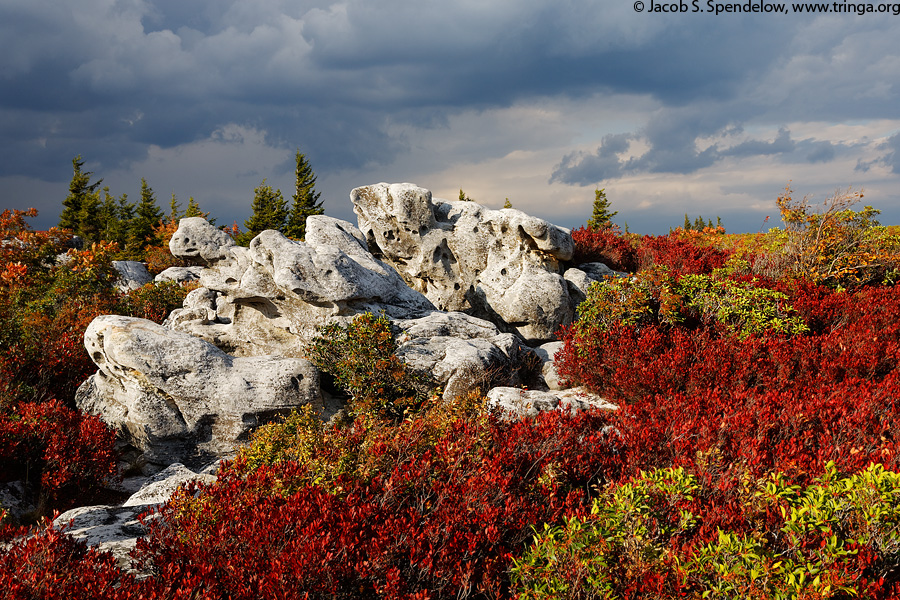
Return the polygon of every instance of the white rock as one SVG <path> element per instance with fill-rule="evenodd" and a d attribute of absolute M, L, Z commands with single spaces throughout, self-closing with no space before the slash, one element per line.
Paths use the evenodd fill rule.
<path fill-rule="evenodd" d="M 146 453 L 148 462 L 166 465 L 175 462 L 208 463 L 210 459 L 227 454 L 258 425 L 303 403 L 321 407 L 318 373 L 309 361 L 297 358 L 271 357 L 234 358 L 207 342 L 187 334 L 171 330 L 147 320 L 117 316 L 102 316 L 95 319 L 85 331 L 85 347 L 100 370 L 79 388 L 75 401 L 81 409 L 100 416 L 123 433 L 133 445 Z"/>
<path fill-rule="evenodd" d="M 168 281 L 178 283 L 186 283 L 200 280 L 202 271 L 202 267 L 196 266 L 190 267 L 171 267 L 164 270 L 157 275 L 153 280 L 158 283 Z"/>
<path fill-rule="evenodd" d="M 236 246 L 235 242 L 227 233 L 212 226 L 202 217 L 191 217 L 179 220 L 179 227 L 170 240 L 169 247 L 173 256 L 188 259 L 199 259 L 206 263 L 212 262 L 227 257 L 227 248 Z"/>
<path fill-rule="evenodd" d="M 180 463 L 174 463 L 152 477 L 141 489 L 126 500 L 122 505 L 124 507 L 157 505 L 166 502 L 178 488 L 190 482 L 195 481 L 206 483 L 213 483 L 218 479 L 215 475 L 194 472 Z"/>
<path fill-rule="evenodd" d="M 403 334 L 400 339 L 398 356 L 413 368 L 431 374 L 443 388 L 443 398 L 448 399 L 458 397 L 476 388 L 486 390 L 497 385 L 517 385 L 531 379 L 530 367 L 536 363 L 536 358 L 530 356 L 530 349 L 522 344 L 516 336 L 508 333 L 501 333 L 492 323 L 457 312 L 435 312 L 424 318 L 396 321 Z"/>
<path fill-rule="evenodd" d="M 173 312 L 167 321 L 168 326 L 204 339 L 237 356 L 269 355 L 300 356 L 304 346 L 317 334 L 317 328 L 331 321 L 349 321 L 355 315 L 367 312 L 398 318 L 421 316 L 435 310 L 427 298 L 409 288 L 394 268 L 375 258 L 366 248 L 362 234 L 351 223 L 323 216 L 308 218 L 306 242 L 295 242 L 274 231 L 265 231 L 252 240 L 249 248 L 227 245 L 214 252 L 210 243 L 203 246 L 203 256 L 209 266 L 202 270 L 200 283 L 204 291 L 195 290 L 184 302 L 184 308 Z M 216 239 L 216 229 L 202 220 L 182 220 L 186 231 L 175 245 L 183 255 L 196 258 L 201 251 L 196 249 L 189 253 L 183 239 Z"/>
<path fill-rule="evenodd" d="M 567 387 L 560 381 L 555 364 L 555 354 L 564 347 L 564 342 L 550 342 L 535 349 L 535 353 L 542 361 L 541 373 L 545 383 L 550 390 L 562 390 Z"/>
<path fill-rule="evenodd" d="M 116 286 L 121 290 L 125 292 L 135 290 L 153 281 L 153 277 L 149 272 L 145 264 L 135 261 L 112 261 L 112 266 L 116 269 L 119 274 L 119 279 Z"/>
<path fill-rule="evenodd" d="M 572 388 L 567 390 L 546 392 L 534 390 L 527 390 L 511 387 L 498 387 L 490 390 L 487 395 L 489 406 L 509 419 L 516 419 L 535 416 L 541 412 L 552 410 L 563 410 L 574 411 L 594 408 L 604 410 L 617 410 L 616 405 L 610 403 L 601 397 L 591 393 L 583 388 Z"/>
<path fill-rule="evenodd" d="M 560 262 L 570 259 L 575 248 L 569 231 L 514 209 L 491 210 L 472 202 L 433 199 L 430 191 L 408 183 L 392 184 L 381 183 L 354 189 L 351 194 L 360 229 L 372 251 L 394 266 L 412 288 L 424 294 L 441 310 L 469 310 L 528 340 L 552 340 L 559 326 L 570 321 L 573 313 L 567 285 L 560 275 Z"/>
<path fill-rule="evenodd" d="M 101 551 L 111 552 L 121 567 L 130 570 L 131 560 L 129 554 L 135 546 L 138 539 L 146 534 L 147 530 L 140 522 L 139 517 L 168 500 L 176 490 L 191 481 L 211 483 L 217 479 L 214 475 L 195 473 L 177 462 L 151 478 L 145 486 L 130 498 L 121 506 L 98 505 L 75 508 L 60 515 L 53 522 L 54 527 L 61 528 L 68 534 Z M 153 514 L 144 519 L 156 518 Z"/>

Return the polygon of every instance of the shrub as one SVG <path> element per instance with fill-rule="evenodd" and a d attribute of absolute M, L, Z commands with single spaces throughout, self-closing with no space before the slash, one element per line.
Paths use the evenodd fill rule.
<path fill-rule="evenodd" d="M 639 270 L 647 269 L 655 265 L 665 267 L 675 273 L 684 274 L 709 274 L 723 266 L 731 254 L 732 250 L 718 249 L 712 246 L 705 246 L 695 245 L 689 238 L 671 236 L 643 236 L 638 251 L 638 266 Z"/>
<path fill-rule="evenodd" d="M 777 201 L 785 227 L 786 240 L 782 252 L 788 270 L 794 276 L 831 286 L 853 286 L 881 280 L 897 267 L 898 255 L 896 242 L 874 218 L 881 212 L 868 206 L 857 212 L 851 208 L 863 198 L 862 192 L 849 189 L 845 191 L 838 190 L 814 211 L 807 196 L 800 200 L 794 198 L 789 185 Z"/>
<path fill-rule="evenodd" d="M 311 482 L 310 463 L 286 459 L 249 470 L 239 462 L 210 487 L 190 487 L 162 509 L 162 518 L 151 522 L 151 536 L 142 546 L 140 558 L 172 587 L 194 586 L 200 594 L 229 598 L 287 597 L 332 598 L 416 598 L 509 597 L 508 567 L 530 536 L 532 524 L 558 521 L 563 514 L 585 510 L 591 485 L 606 481 L 605 453 L 599 451 L 609 434 L 602 431 L 606 421 L 600 414 L 548 414 L 529 421 L 510 423 L 466 409 L 464 404 L 448 409 L 438 404 L 396 426 L 386 425 L 358 437 L 352 428 L 332 428 L 335 443 L 356 446 L 357 468 L 327 481 L 322 476 Z"/>
<path fill-rule="evenodd" d="M 346 326 L 336 323 L 325 325 L 306 350 L 307 357 L 321 370 L 333 376 L 338 386 L 351 395 L 349 407 L 353 413 L 371 412 L 384 418 L 399 419 L 406 413 L 417 408 L 430 392 L 428 382 L 424 375 L 412 372 L 396 355 L 397 347 L 389 320 L 385 316 L 378 317 L 368 313 L 356 317 Z"/>
<path fill-rule="evenodd" d="M 628 278 L 610 277 L 589 287 L 586 300 L 579 306 L 579 318 L 574 327 L 577 336 L 589 337 L 616 324 L 639 326 L 648 325 L 671 326 L 691 324 L 718 327 L 744 338 L 754 334 L 771 333 L 798 334 L 809 330 L 786 301 L 788 295 L 761 286 L 756 279 L 741 281 L 704 275 L 686 275 L 676 278 L 666 268 L 655 267 Z"/>
<path fill-rule="evenodd" d="M 0 411 L 17 403 L 57 399 L 71 405 L 75 390 L 95 369 L 83 346 L 83 334 L 88 324 L 97 316 L 103 314 L 126 314 L 161 321 L 174 308 L 180 305 L 190 288 L 169 284 L 149 286 L 123 296 L 115 287 L 118 275 L 111 263 L 118 251 L 114 243 L 98 243 L 80 251 L 70 249 L 63 261 L 56 257 L 66 250 L 63 243 L 67 236 L 54 229 L 47 232 L 33 232 L 24 219 L 37 215 L 32 211 L 5 211 L 0 218 L 0 285 L 0 370 Z"/>
<path fill-rule="evenodd" d="M 12 600 L 51 599 L 84 600 L 120 600 L 157 597 L 162 599 L 163 595 L 144 595 L 142 588 L 149 590 L 149 586 L 140 585 L 132 575 L 124 573 L 111 555 L 89 549 L 81 542 L 55 528 L 48 522 L 35 531 L 29 532 L 0 524 L 0 542 L 9 544 L 0 555 L 0 596 Z"/>
<path fill-rule="evenodd" d="M 668 598 L 684 597 L 775 598 L 883 597 L 896 591 L 891 571 L 900 550 L 900 475 L 875 464 L 855 475 L 839 478 L 832 462 L 821 477 L 806 486 L 791 485 L 778 473 L 753 485 L 745 492 L 747 521 L 753 524 L 748 531 L 717 530 L 715 540 L 705 543 L 695 535 L 708 506 L 697 500 L 709 492 L 697 477 L 680 468 L 656 469 L 612 488 L 595 500 L 589 517 L 567 519 L 562 526 L 544 526 L 527 553 L 514 565 L 513 576 L 521 599 L 626 597 L 632 595 Z"/>
<path fill-rule="evenodd" d="M 626 590 L 633 593 L 659 592 L 664 579 L 674 579 L 670 574 L 666 577 L 668 553 L 673 538 L 683 535 L 694 526 L 697 517 L 683 506 L 692 500 L 699 487 L 697 479 L 679 468 L 652 471 L 606 491 L 602 497 L 594 500 L 589 517 L 571 517 L 558 526 L 544 525 L 523 557 L 514 563 L 512 574 L 520 600 L 533 600 L 559 598 L 583 599 L 624 597 Z"/>
<path fill-rule="evenodd" d="M 592 262 L 602 262 L 614 270 L 618 271 L 633 272 L 637 270 L 637 258 L 636 251 L 630 236 L 623 236 L 616 226 L 594 229 L 583 227 L 573 230 L 571 234 L 575 243 L 575 251 L 571 262 L 576 265 Z"/>
<path fill-rule="evenodd" d="M 22 403 L 9 414 L 0 414 L 0 482 L 23 480 L 28 488 L 38 491 L 38 513 L 47 513 L 50 508 L 66 509 L 90 501 L 102 488 L 117 476 L 117 463 L 114 449 L 115 435 L 98 417 L 83 415 L 54 401 L 41 403 Z"/>

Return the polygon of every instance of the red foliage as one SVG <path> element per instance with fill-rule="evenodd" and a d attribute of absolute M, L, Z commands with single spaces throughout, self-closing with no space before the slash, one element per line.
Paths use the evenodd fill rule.
<path fill-rule="evenodd" d="M 63 406 L 55 400 L 42 403 L 21 403 L 10 414 L 0 414 L 0 482 L 22 480 L 38 489 L 42 505 L 64 509 L 88 503 L 96 492 L 117 475 L 116 455 L 114 451 L 115 435 L 98 417 L 89 416 Z"/>
<path fill-rule="evenodd" d="M 575 243 L 575 251 L 572 261 L 575 265 L 592 262 L 602 262 L 614 270 L 618 271 L 633 272 L 637 270 L 638 264 L 636 250 L 630 238 L 622 236 L 616 225 L 596 230 L 583 227 L 573 230 L 571 234 Z"/>
<path fill-rule="evenodd" d="M 695 245 L 687 239 L 671 236 L 643 236 L 637 253 L 639 269 L 643 270 L 654 265 L 667 266 L 672 272 L 682 274 L 708 274 L 724 265 L 732 251 Z"/>
<path fill-rule="evenodd" d="M 559 519 L 561 514 L 585 509 L 590 485 L 604 480 L 607 455 L 596 450 L 604 437 L 605 418 L 593 413 L 571 417 L 557 413 L 522 423 L 456 421 L 428 451 L 397 455 L 395 467 L 368 480 L 343 476 L 333 485 L 337 493 L 329 493 L 320 486 L 308 485 L 303 466 L 290 462 L 257 470 L 243 480 L 233 468 L 212 486 L 198 491 L 195 487 L 162 510 L 162 519 L 153 521 L 150 540 L 142 545 L 142 560 L 150 561 L 168 586 L 199 588 L 202 597 L 257 598 L 346 598 L 411 598 L 509 597 L 508 569 L 512 559 L 532 536 L 531 525 Z M 397 449 L 417 441 L 400 440 Z"/>
<path fill-rule="evenodd" d="M 130 575 L 126 574 L 117 566 L 114 558 L 110 555 L 87 549 L 84 544 L 46 524 L 39 531 L 28 534 L 27 530 L 0 525 L 0 542 L 8 542 L 12 544 L 0 554 L 0 597 L 11 600 L 65 599 L 70 600 L 116 600 L 150 598 L 138 592 L 142 586 Z"/>
<path fill-rule="evenodd" d="M 575 265 L 590 262 L 602 262 L 616 271 L 634 272 L 656 265 L 667 266 L 673 273 L 688 274 L 709 274 L 715 269 L 722 267 L 732 252 L 708 246 L 696 245 L 688 238 L 681 236 L 623 236 L 617 227 L 594 230 L 583 227 L 573 230 L 572 235 L 575 245 L 575 252 L 572 261 Z"/>

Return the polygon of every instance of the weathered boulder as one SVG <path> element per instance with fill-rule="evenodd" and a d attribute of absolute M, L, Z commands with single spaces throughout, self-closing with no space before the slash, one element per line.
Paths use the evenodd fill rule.
<path fill-rule="evenodd" d="M 350 194 L 360 229 L 373 253 L 396 268 L 410 286 L 423 294 L 441 310 L 465 311 L 490 320 L 506 331 L 516 333 L 528 342 L 552 340 L 559 326 L 572 320 L 573 308 L 566 283 L 560 274 L 560 263 L 573 257 L 574 243 L 569 231 L 514 209 L 491 210 L 472 202 L 433 199 L 430 191 L 411 184 L 381 184 L 355 188 Z"/>
<path fill-rule="evenodd" d="M 216 476 L 192 471 L 181 464 L 175 463 L 151 478 L 143 488 L 133 495 L 120 506 L 102 505 L 80 507 L 68 511 L 58 516 L 53 522 L 54 527 L 63 529 L 68 534 L 101 551 L 111 552 L 121 567 L 130 570 L 131 564 L 130 553 L 134 548 L 138 539 L 147 533 L 145 526 L 141 523 L 139 517 L 168 500 L 177 489 L 191 481 L 211 483 L 216 480 Z"/>
<path fill-rule="evenodd" d="M 553 410 L 563 410 L 574 411 L 594 408 L 604 410 L 616 410 L 617 406 L 581 387 L 558 391 L 547 391 L 528 390 L 511 387 L 496 387 L 487 392 L 488 406 L 497 411 L 508 419 L 516 419 L 535 416 L 541 412 Z"/>
<path fill-rule="evenodd" d="M 555 354 L 564 347 L 564 342 L 548 342 L 533 350 L 542 363 L 541 372 L 545 385 L 551 390 L 562 390 L 567 388 L 560 379 L 555 364 Z"/>
<path fill-rule="evenodd" d="M 363 235 L 351 223 L 322 216 L 307 219 L 307 242 L 294 242 L 276 231 L 264 231 L 252 240 L 249 248 L 235 246 L 231 238 L 199 218 L 183 219 L 169 246 L 176 256 L 202 260 L 208 265 L 201 271 L 200 288 L 189 295 L 182 309 L 173 311 L 166 325 L 199 337 L 236 356 L 271 354 L 299 356 L 305 343 L 315 335 L 317 327 L 334 320 L 347 320 L 363 312 L 383 313 L 393 318 L 406 318 L 424 315 L 435 309 L 428 299 L 408 286 L 392 267 L 377 259 L 366 249 Z"/>
<path fill-rule="evenodd" d="M 226 258 L 228 254 L 228 248 L 235 247 L 236 243 L 227 233 L 214 227 L 202 217 L 188 217 L 180 220 L 178 229 L 170 239 L 169 246 L 172 255 L 177 257 L 194 259 L 207 264 Z"/>
<path fill-rule="evenodd" d="M 443 398 L 448 399 L 458 397 L 475 388 L 479 388 L 483 391 L 498 385 L 512 386 L 521 384 L 532 379 L 538 362 L 536 356 L 512 334 L 501 333 L 493 323 L 458 312 L 435 312 L 425 317 L 395 322 L 403 332 L 399 340 L 398 356 L 413 368 L 430 374 L 443 388 Z"/>
<path fill-rule="evenodd" d="M 119 274 L 119 279 L 116 284 L 119 289 L 124 292 L 135 290 L 150 282 L 154 279 L 147 269 L 146 265 L 140 262 L 134 261 L 112 261 L 112 265 Z"/>
<path fill-rule="evenodd" d="M 164 270 L 157 275 L 153 280 L 157 283 L 164 282 L 187 283 L 200 280 L 201 273 L 203 267 L 195 266 L 189 267 L 171 267 Z"/>
<path fill-rule="evenodd" d="M 232 452 L 236 443 L 246 439 L 251 429 L 303 403 L 321 407 L 318 371 L 305 359 L 265 356 L 246 358 L 234 358 L 207 342 L 191 335 L 171 330 L 147 320 L 117 316 L 100 316 L 91 323 L 85 332 L 85 346 L 99 370 L 79 388 L 75 399 L 79 408 L 102 417 L 107 423 L 119 429 L 132 445 L 144 452 L 146 462 L 166 465 L 176 462 L 199 464 Z"/>

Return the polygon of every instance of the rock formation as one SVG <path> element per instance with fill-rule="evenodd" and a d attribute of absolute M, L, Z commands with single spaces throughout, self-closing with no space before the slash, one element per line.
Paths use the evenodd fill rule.
<path fill-rule="evenodd" d="M 143 263 L 135 261 L 112 261 L 112 265 L 120 275 L 116 285 L 119 290 L 124 292 L 133 291 L 154 280 L 153 276 L 149 272 Z"/>
<path fill-rule="evenodd" d="M 164 466 L 176 462 L 199 464 L 231 452 L 237 442 L 246 440 L 251 429 L 301 404 L 321 405 L 318 371 L 308 361 L 299 358 L 267 357 L 234 358 L 202 339 L 141 319 L 117 316 L 100 316 L 91 323 L 85 333 L 85 346 L 99 370 L 80 387 L 75 402 L 84 411 L 100 415 L 109 424 L 119 429 L 131 444 L 143 452 L 145 462 Z"/>
<path fill-rule="evenodd" d="M 119 506 L 105 505 L 85 506 L 70 510 L 58 516 L 53 522 L 54 527 L 61 529 L 87 545 L 112 554 L 122 568 L 130 570 L 131 562 L 130 552 L 135 548 L 137 540 L 148 532 L 140 521 L 140 516 L 167 501 L 180 486 L 192 481 L 210 484 L 218 478 L 213 474 L 217 464 L 196 473 L 178 462 L 146 480 L 142 487 Z"/>
<path fill-rule="evenodd" d="M 174 329 L 202 338 L 236 356 L 255 356 L 262 355 L 301 356 L 303 345 L 315 336 L 316 328 L 332 320 L 349 320 L 355 315 L 367 312 L 398 318 L 422 316 L 435 309 L 428 299 L 409 288 L 395 270 L 370 254 L 360 233 L 351 223 L 324 216 L 315 216 L 307 219 L 307 242 L 294 242 L 275 231 L 264 231 L 252 240 L 249 248 L 236 246 L 231 238 L 199 217 L 184 219 L 170 241 L 170 249 L 175 256 L 204 262 L 208 266 L 201 271 L 200 286 L 184 303 L 184 308 L 173 312 L 167 324 Z"/>
<path fill-rule="evenodd" d="M 199 276 L 199 285 L 161 326 L 138 319 L 108 316 L 95 319 L 84 336 L 87 349 L 100 370 L 78 390 L 77 405 L 116 426 L 133 446 L 144 453 L 148 472 L 176 461 L 194 465 L 227 454 L 259 424 L 302 404 L 323 405 L 317 370 L 302 356 L 320 327 L 331 322 L 346 322 L 365 312 L 386 315 L 401 332 L 398 355 L 412 367 L 432 375 L 448 399 L 480 387 L 483 393 L 496 386 L 550 387 L 557 396 L 532 401 L 559 405 L 562 386 L 553 367 L 553 356 L 560 344 L 552 342 L 534 351 L 528 346 L 552 339 L 559 326 L 568 323 L 588 284 L 611 272 L 600 264 L 564 270 L 575 248 L 568 231 L 513 209 L 491 210 L 472 202 L 434 200 L 428 191 L 410 184 L 381 184 L 354 189 L 351 195 L 361 228 L 327 216 L 308 217 L 305 242 L 292 241 L 277 231 L 263 231 L 245 248 L 201 218 L 183 218 L 169 245 L 173 255 L 202 266 L 168 271 L 158 279 L 182 281 Z"/>
<path fill-rule="evenodd" d="M 505 331 L 514 332 L 528 342 L 551 341 L 560 325 L 571 321 L 573 309 L 566 282 L 561 275 L 561 262 L 572 258 L 574 243 L 568 231 L 514 209 L 491 210 L 469 201 L 452 201 L 433 199 L 429 191 L 411 184 L 381 184 L 353 189 L 351 197 L 361 230 L 371 251 L 396 268 L 410 286 L 423 294 L 441 310 L 467 312 L 494 322 Z"/>

